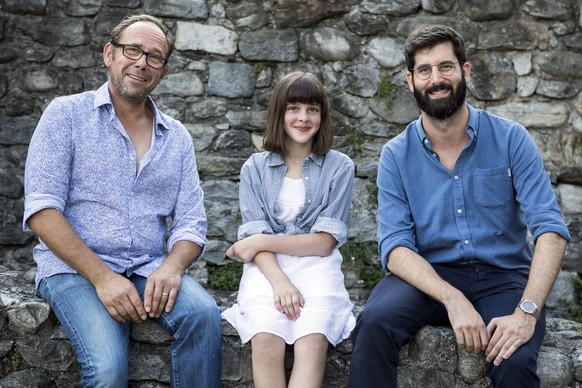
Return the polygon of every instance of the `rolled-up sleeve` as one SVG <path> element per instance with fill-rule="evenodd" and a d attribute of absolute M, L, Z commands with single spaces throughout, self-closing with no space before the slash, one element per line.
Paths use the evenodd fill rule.
<path fill-rule="evenodd" d="M 23 230 L 30 231 L 28 221 L 30 217 L 39 211 L 48 208 L 55 208 L 63 213 L 68 193 L 71 162 L 71 142 L 70 123 L 67 122 L 67 118 L 70 114 L 67 110 L 66 106 L 57 99 L 49 104 L 39 122 L 31 139 L 26 162 L 25 177 L 25 194 L 23 224 Z"/>
<path fill-rule="evenodd" d="M 512 158 L 513 182 L 516 192 L 516 198 L 520 205 L 521 210 L 525 214 L 529 228 L 535 241 L 543 233 L 552 232 L 558 234 L 567 241 L 570 241 L 570 236 L 567 228 L 563 220 L 560 208 L 556 201 L 556 197 L 543 164 L 543 160 L 533 140 L 524 128 L 516 125 L 517 129 L 511 132 L 515 135 L 510 139 L 514 143 L 509 148 L 513 153 Z"/>
<path fill-rule="evenodd" d="M 205 247 L 207 228 L 207 219 L 204 208 L 204 197 L 199 178 L 195 156 L 195 152 L 191 141 L 187 137 L 182 144 L 187 144 L 181 168 L 179 189 L 173 214 L 173 220 L 168 241 L 168 250 L 169 252 L 178 241 L 190 241 L 201 247 L 202 251 L 198 258 L 202 257 Z"/>
<path fill-rule="evenodd" d="M 242 223 L 238 230 L 238 236 L 239 240 L 255 234 L 274 234 L 273 230 L 267 219 L 265 208 L 266 206 L 261 176 L 258 171 L 252 157 L 246 161 L 241 169 L 240 177 L 239 198 Z"/>
<path fill-rule="evenodd" d="M 399 246 L 403 246 L 417 252 L 415 245 L 415 236 L 413 232 L 414 224 L 409 204 L 407 200 L 403 183 L 398 170 L 398 164 L 394 158 L 387 144 L 382 151 L 379 163 L 377 180 L 378 190 L 378 243 L 380 256 L 383 268 L 387 268 L 388 256 L 393 249 Z"/>
<path fill-rule="evenodd" d="M 324 232 L 331 234 L 336 239 L 338 248 L 347 242 L 347 222 L 352 198 L 354 178 L 354 163 L 347 157 L 342 155 L 338 159 L 341 163 L 335 171 L 330 183 L 329 193 L 329 199 L 326 207 L 324 207 L 311 228 L 311 233 Z"/>

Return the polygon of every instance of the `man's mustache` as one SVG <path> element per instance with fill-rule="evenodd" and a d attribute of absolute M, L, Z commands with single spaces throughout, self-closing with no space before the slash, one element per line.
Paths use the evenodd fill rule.
<path fill-rule="evenodd" d="M 443 90 L 446 91 L 453 90 L 452 85 L 442 83 L 444 84 L 435 85 L 430 87 L 425 90 L 426 95 L 427 94 Z"/>

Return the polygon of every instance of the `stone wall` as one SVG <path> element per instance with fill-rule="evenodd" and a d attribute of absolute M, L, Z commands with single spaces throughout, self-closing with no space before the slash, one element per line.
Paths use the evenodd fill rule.
<path fill-rule="evenodd" d="M 336 135 L 335 148 L 351 156 L 357 167 L 348 238 L 356 243 L 376 240 L 374 181 L 381 146 L 420 114 L 404 80 L 403 42 L 410 31 L 423 23 L 446 23 L 461 32 L 465 38 L 472 68 L 468 99 L 472 105 L 518 121 L 526 125 L 540 149 L 572 235 L 560 276 L 548 303 L 552 317 L 567 317 L 566 304 L 576 300 L 572 281 L 582 273 L 582 79 L 582 3 L 578 0 L 490 0 L 485 7 L 479 0 L 301 0 L 164 0 L 0 0 L 0 267 L 23 274 L 35 266 L 30 256 L 35 237 L 22 231 L 23 175 L 28 143 L 43 109 L 54 97 L 97 88 L 108 78 L 102 62 L 102 49 L 113 26 L 126 15 L 145 12 L 162 18 L 176 34 L 176 50 L 170 60 L 171 72 L 155 92 L 154 100 L 165 112 L 181 120 L 192 134 L 204 190 L 209 223 L 207 255 L 190 272 L 204 284 L 210 266 L 226 264 L 224 252 L 235 239 L 240 219 L 237 206 L 239 169 L 246 158 L 260 146 L 266 118 L 266 107 L 273 86 L 282 74 L 295 69 L 313 70 L 323 81 L 331 97 Z M 345 281 L 356 303 L 365 298 L 358 273 L 348 268 Z M 8 297 L 2 297 L 0 304 L 0 330 L 8 331 L 8 311 L 17 305 Z M 2 336 L 0 354 L 11 354 L 15 342 Z M 582 372 L 577 368 L 578 384 Z"/>
<path fill-rule="evenodd" d="M 32 267 L 30 251 L 35 239 L 21 228 L 24 163 L 29 139 L 44 108 L 54 97 L 98 88 L 108 77 L 102 62 L 102 49 L 113 26 L 127 14 L 146 12 L 161 17 L 176 34 L 176 50 L 170 60 L 171 72 L 155 92 L 155 100 L 161 108 L 184 123 L 193 135 L 209 219 L 207 255 L 191 272 L 204 283 L 207 265 L 225 264 L 224 250 L 235 240 L 239 223 L 237 181 L 239 170 L 245 159 L 260 147 L 265 121 L 266 106 L 273 86 L 282 74 L 294 69 L 309 69 L 321 77 L 331 97 L 336 135 L 335 147 L 351 156 L 357 167 L 352 210 L 349 221 L 349 239 L 356 242 L 376 240 L 374 181 L 381 146 L 420 114 L 404 80 L 403 40 L 412 29 L 424 23 L 445 23 L 457 29 L 465 37 L 472 69 L 468 99 L 471 104 L 526 124 L 541 150 L 572 235 L 564 266 L 548 307 L 556 310 L 574 299 L 572 281 L 582 270 L 582 157 L 582 3 L 572 0 L 493 0 L 484 8 L 480 1 L 428 0 L 312 0 L 308 1 L 172 0 L 0 0 L 0 197 L 0 265 L 22 270 Z"/>
<path fill-rule="evenodd" d="M 34 269 L 24 272 L 0 268 L 0 303 L 10 306 L 0 310 L 0 388 L 45 387 L 67 388 L 77 386 L 80 374 L 73 350 L 66 335 L 45 301 L 35 298 L 31 281 L 34 275 Z M 452 329 L 439 327 L 425 327 L 416 336 L 413 341 L 402 348 L 398 387 L 403 388 L 432 387 L 487 388 L 492 386 L 483 366 L 483 356 L 475 356 L 457 348 Z M 544 388 L 578 387 L 582 385 L 582 324 L 558 318 L 550 318 L 547 325 L 548 331 L 540 353 L 538 371 Z M 169 386 L 169 336 L 155 323 L 147 321 L 131 328 L 129 368 L 130 387 L 156 388 Z M 252 388 L 251 351 L 249 344 L 242 345 L 235 329 L 223 320 L 222 341 L 223 354 L 222 373 L 222 387 L 227 388 Z M 350 341 L 346 340 L 328 352 L 323 388 L 345 388 L 347 384 L 351 345 Z M 215 297 L 219 305 L 230 306 L 234 300 L 234 295 L 215 293 Z M 292 363 L 292 350 L 289 346 L 285 365 L 290 370 Z"/>

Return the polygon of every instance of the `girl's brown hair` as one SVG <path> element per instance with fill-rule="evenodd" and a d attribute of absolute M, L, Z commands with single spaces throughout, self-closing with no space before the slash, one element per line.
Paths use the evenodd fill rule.
<path fill-rule="evenodd" d="M 264 149 L 271 152 L 278 153 L 282 155 L 286 154 L 285 140 L 286 139 L 284 117 L 288 103 L 319 104 L 321 111 L 321 123 L 318 131 L 314 136 L 312 142 L 312 153 L 319 155 L 323 155 L 329 151 L 332 145 L 333 139 L 333 130 L 331 120 L 329 104 L 327 95 L 321 82 L 313 73 L 297 71 L 288 74 L 281 78 L 274 88 L 270 101 L 268 110 L 267 125 L 263 142 Z"/>

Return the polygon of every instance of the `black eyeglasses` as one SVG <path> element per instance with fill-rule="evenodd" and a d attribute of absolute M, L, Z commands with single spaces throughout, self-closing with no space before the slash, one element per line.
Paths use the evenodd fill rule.
<path fill-rule="evenodd" d="M 146 63 L 151 67 L 157 69 L 161 69 L 166 65 L 167 61 L 164 57 L 155 54 L 149 53 L 137 47 L 129 45 L 124 44 L 112 43 L 114 47 L 122 48 L 122 53 L 126 58 L 134 60 L 139 60 L 144 54 L 146 57 Z"/>
<path fill-rule="evenodd" d="M 421 65 L 415 68 L 409 70 L 416 75 L 418 79 L 423 80 L 427 80 L 431 76 L 433 67 L 437 67 L 438 71 L 444 76 L 449 76 L 453 74 L 456 68 L 456 64 L 460 62 L 444 61 L 436 65 Z"/>

